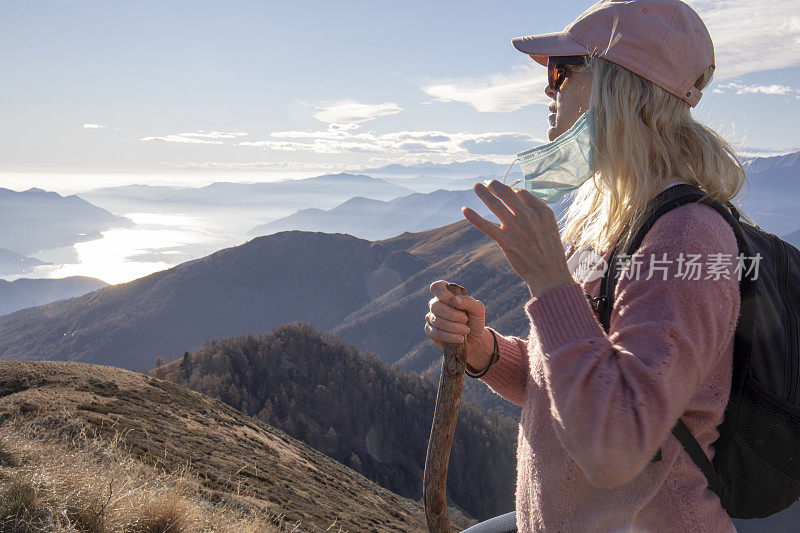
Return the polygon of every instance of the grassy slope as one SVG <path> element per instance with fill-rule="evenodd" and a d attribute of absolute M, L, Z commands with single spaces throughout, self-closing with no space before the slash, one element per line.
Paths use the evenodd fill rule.
<path fill-rule="evenodd" d="M 67 435 L 83 432 L 85 427 L 94 428 L 110 439 L 119 438 L 136 458 L 169 471 L 176 471 L 190 464 L 190 471 L 201 479 L 203 497 L 209 501 L 229 500 L 276 515 L 282 513 L 288 522 L 302 521 L 305 531 L 325 531 L 333 522 L 348 531 L 425 531 L 424 512 L 419 503 L 396 495 L 278 430 L 261 424 L 220 402 L 168 382 L 116 368 L 78 363 L 52 362 L 0 362 L 0 421 L 27 418 L 42 434 Z M 451 512 L 457 531 L 468 525 Z"/>

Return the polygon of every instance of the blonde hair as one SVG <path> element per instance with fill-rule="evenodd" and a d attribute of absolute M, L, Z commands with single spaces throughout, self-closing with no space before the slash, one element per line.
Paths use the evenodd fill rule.
<path fill-rule="evenodd" d="M 675 177 L 698 187 L 721 203 L 734 198 L 747 180 L 742 164 L 729 144 L 714 130 L 694 120 L 686 103 L 678 97 L 623 67 L 594 55 L 587 57 L 586 68 L 594 69 L 590 100 L 595 112 L 596 148 L 594 158 L 595 175 L 573 192 L 573 201 L 561 218 L 561 238 L 564 243 L 574 245 L 576 249 L 591 248 L 603 254 L 617 243 L 623 243 L 632 238 L 632 230 L 645 221 L 647 204 Z M 710 83 L 715 68 L 711 66 L 694 84 L 702 90 Z M 751 219 L 740 211 L 741 218 L 751 224 Z"/>

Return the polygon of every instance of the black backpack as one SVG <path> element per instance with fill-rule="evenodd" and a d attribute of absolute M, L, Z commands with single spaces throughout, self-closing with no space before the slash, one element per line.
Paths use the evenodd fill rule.
<path fill-rule="evenodd" d="M 725 510 L 731 518 L 762 518 L 783 510 L 800 498 L 800 250 L 761 228 L 739 220 L 739 213 L 729 201 L 723 205 L 695 186 L 680 183 L 663 191 L 650 203 L 650 216 L 623 252 L 626 259 L 639 248 L 647 232 L 661 215 L 676 207 L 691 202 L 702 202 L 716 209 L 733 228 L 743 258 L 740 279 L 740 312 L 734 343 L 732 387 L 722 423 L 718 427 L 719 437 L 713 444 L 715 452 L 712 463 L 682 420 L 678 420 L 672 432 L 707 478 L 710 488 L 718 495 Z M 615 286 L 618 248 L 613 248 L 597 299 L 586 295 L 608 333 Z M 760 255 L 756 270 L 751 270 L 755 265 L 756 254 Z M 662 459 L 659 451 L 652 462 Z"/>

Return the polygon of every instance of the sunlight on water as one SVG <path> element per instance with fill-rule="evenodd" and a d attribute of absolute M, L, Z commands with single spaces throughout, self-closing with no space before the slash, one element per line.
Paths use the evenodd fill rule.
<path fill-rule="evenodd" d="M 183 245 L 201 240 L 186 231 L 172 230 L 147 230 L 132 228 L 134 229 L 117 229 L 105 231 L 102 239 L 76 244 L 74 247 L 78 255 L 79 264 L 65 264 L 50 272 L 50 277 L 62 277 L 74 275 L 82 275 L 96 277 L 113 284 L 143 276 L 170 266 L 167 262 L 157 261 L 136 261 L 133 257 L 169 248 Z"/>
<path fill-rule="evenodd" d="M 76 275 L 95 277 L 112 284 L 129 281 L 162 270 L 225 246 L 226 236 L 212 231 L 213 224 L 207 220 L 181 214 L 133 213 L 124 215 L 138 225 L 130 228 L 113 229 L 102 232 L 102 238 L 73 245 L 77 261 L 51 266 L 43 266 L 36 269 L 37 277 L 59 278 Z"/>

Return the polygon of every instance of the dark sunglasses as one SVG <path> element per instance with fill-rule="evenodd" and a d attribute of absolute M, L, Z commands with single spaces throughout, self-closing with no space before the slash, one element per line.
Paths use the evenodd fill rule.
<path fill-rule="evenodd" d="M 547 68 L 548 74 L 548 81 L 550 88 L 554 91 L 558 91 L 565 80 L 568 70 L 568 66 L 572 65 L 581 66 L 585 65 L 586 55 L 574 55 L 572 56 L 549 56 Z"/>

